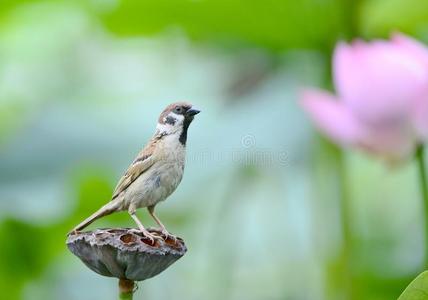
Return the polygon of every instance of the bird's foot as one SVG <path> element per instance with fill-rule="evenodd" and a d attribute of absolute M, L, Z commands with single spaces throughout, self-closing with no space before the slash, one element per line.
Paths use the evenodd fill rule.
<path fill-rule="evenodd" d="M 175 244 L 177 241 L 177 236 L 174 235 L 169 233 L 165 228 L 163 228 L 161 229 L 161 233 L 164 237 L 165 236 L 164 240 L 172 239 L 174 242 Z"/>
<path fill-rule="evenodd" d="M 152 245 L 156 244 L 155 243 L 155 240 L 159 240 L 162 239 L 161 237 L 153 234 L 148 231 L 149 230 L 143 229 L 138 229 L 134 228 L 129 230 L 131 233 L 142 234 L 142 235 L 150 240 Z"/>

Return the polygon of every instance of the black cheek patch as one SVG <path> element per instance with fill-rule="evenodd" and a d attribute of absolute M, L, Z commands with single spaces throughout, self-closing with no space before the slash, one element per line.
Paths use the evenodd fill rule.
<path fill-rule="evenodd" d="M 170 125 L 174 126 L 176 122 L 176 119 L 170 116 L 167 116 L 165 119 L 165 123 Z"/>

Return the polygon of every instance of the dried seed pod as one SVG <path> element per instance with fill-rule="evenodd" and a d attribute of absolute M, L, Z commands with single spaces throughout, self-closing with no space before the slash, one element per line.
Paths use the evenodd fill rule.
<path fill-rule="evenodd" d="M 175 241 L 171 238 L 163 239 L 156 239 L 154 243 L 139 233 L 129 229 L 98 229 L 94 231 L 74 233 L 70 234 L 67 239 L 67 246 L 72 253 L 81 259 L 83 263 L 96 273 L 105 276 L 134 281 L 141 281 L 157 275 L 166 269 L 185 254 L 187 250 L 183 240 L 179 238 Z M 161 237 L 161 232 L 150 228 L 150 232 Z"/>

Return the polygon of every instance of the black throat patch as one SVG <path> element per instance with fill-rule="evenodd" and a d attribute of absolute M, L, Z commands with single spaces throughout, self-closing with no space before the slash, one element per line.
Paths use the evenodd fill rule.
<path fill-rule="evenodd" d="M 192 118 L 185 118 L 183 124 L 183 130 L 179 138 L 180 143 L 184 146 L 186 145 L 187 139 L 187 135 L 188 129 L 190 125 L 190 124 L 193 120 L 193 116 Z"/>

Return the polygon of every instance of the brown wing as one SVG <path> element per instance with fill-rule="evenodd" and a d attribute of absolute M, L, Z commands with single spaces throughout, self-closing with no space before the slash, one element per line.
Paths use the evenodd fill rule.
<path fill-rule="evenodd" d="M 120 194 L 128 188 L 132 182 L 133 182 L 143 173 L 153 165 L 154 161 L 153 155 L 152 155 L 151 146 L 150 148 L 143 150 L 137 157 L 119 181 L 115 189 L 113 194 L 112 199 L 114 199 Z"/>

